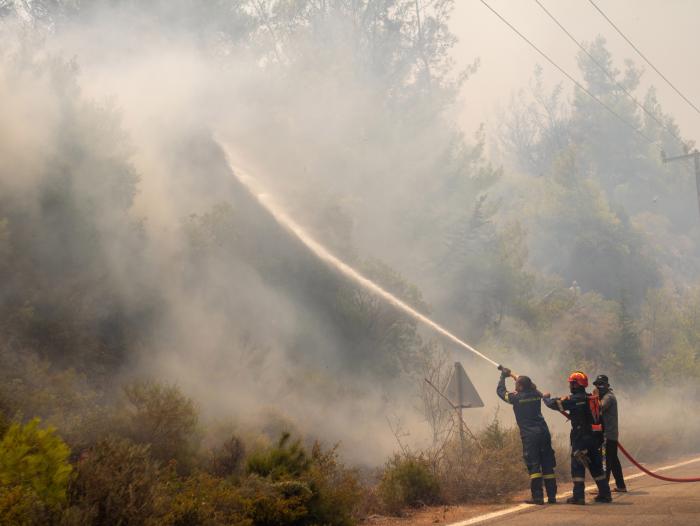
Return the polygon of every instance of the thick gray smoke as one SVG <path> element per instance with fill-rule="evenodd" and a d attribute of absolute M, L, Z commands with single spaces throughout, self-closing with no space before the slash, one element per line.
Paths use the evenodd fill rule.
<path fill-rule="evenodd" d="M 437 164 L 458 171 L 479 163 L 477 146 L 472 153 L 443 114 L 449 111 L 451 83 L 447 78 L 428 87 L 419 77 L 411 42 L 399 42 L 395 50 L 365 49 L 370 28 L 357 28 L 340 9 L 303 13 L 313 25 L 306 31 L 272 36 L 270 27 L 253 27 L 252 17 L 267 17 L 248 6 L 221 7 L 232 26 L 210 27 L 217 19 L 216 7 L 153 5 L 144 7 L 125 2 L 53 10 L 40 4 L 2 20 L 2 50 L 0 154 L 8 167 L 2 172 L 3 202 L 15 235 L 21 220 L 25 230 L 40 235 L 36 256 L 47 269 L 51 286 L 89 274 L 94 296 L 79 306 L 75 324 L 95 326 L 96 338 L 120 322 L 129 321 L 135 334 L 120 335 L 124 376 L 150 376 L 176 382 L 199 402 L 205 415 L 242 422 L 268 417 L 287 420 L 307 434 L 343 443 L 345 451 L 363 461 L 380 462 L 396 445 L 386 417 L 410 429 L 417 444 L 428 431 L 421 421 L 421 367 L 432 333 L 418 334 L 415 324 L 371 294 L 362 293 L 299 246 L 242 192 L 211 136 L 215 129 L 259 170 L 267 188 L 326 245 L 423 313 L 428 309 L 418 292 L 390 267 L 415 277 L 431 263 L 432 231 L 416 232 L 426 213 L 435 214 L 440 199 L 458 189 L 473 200 L 478 183 L 455 181 L 450 189 L 430 172 Z M 400 33 L 380 35 L 388 46 L 393 38 L 410 38 Z M 377 13 L 373 22 L 379 29 L 389 13 Z M 444 31 L 438 10 L 431 31 Z M 51 216 L 50 199 L 55 198 L 61 213 Z M 85 239 L 75 234 L 95 224 Z M 325 284 L 328 291 L 312 291 Z"/>
<path fill-rule="evenodd" d="M 55 360 L 74 365 L 82 360 L 68 333 L 88 328 L 85 348 L 96 347 L 89 370 L 118 371 L 125 378 L 148 376 L 176 382 L 199 403 L 206 417 L 260 426 L 278 421 L 330 442 L 340 441 L 351 459 L 376 464 L 397 447 L 395 430 L 410 430 L 410 443 L 423 446 L 431 434 L 422 416 L 422 376 L 461 359 L 488 405 L 467 415 L 470 423 L 481 424 L 493 415 L 497 370 L 479 359 L 459 352 L 375 295 L 362 290 L 314 256 L 248 195 L 233 175 L 212 134 L 226 142 L 285 211 L 328 250 L 422 314 L 428 315 L 489 356 L 533 377 L 541 387 L 561 385 L 561 368 L 605 364 L 596 339 L 613 332 L 616 275 L 584 274 L 585 262 L 573 241 L 582 222 L 557 222 L 570 217 L 567 203 L 595 204 L 602 232 L 612 223 L 612 244 L 622 239 L 642 264 L 632 284 L 642 292 L 664 280 L 649 263 L 636 230 L 617 219 L 597 186 L 585 183 L 557 202 L 574 170 L 546 144 L 538 144 L 549 180 L 532 183 L 531 174 L 506 176 L 482 157 L 485 138 L 475 122 L 475 137 L 464 138 L 454 119 L 457 91 L 470 72 L 455 73 L 448 54 L 454 38 L 447 29 L 450 1 L 439 0 L 417 13 L 414 2 L 397 2 L 394 11 L 377 2 L 359 3 L 211 2 L 28 2 L 14 14 L 0 5 L 0 91 L 0 250 L 27 240 L 13 268 L 28 269 L 2 291 L 2 303 L 21 313 L 23 291 L 52 299 L 41 312 L 24 314 L 67 327 L 65 341 L 51 342 Z M 560 351 L 572 348 L 588 352 L 579 364 L 559 359 Z M 626 187 L 616 189 L 625 205 L 638 198 Z M 585 283 L 582 294 L 568 287 L 573 278 Z M 596 170 L 592 163 L 582 166 L 572 162 L 582 174 Z M 680 257 L 668 257 L 668 269 L 680 265 Z M 588 222 L 588 207 L 573 219 Z M 527 222 L 517 217 L 535 207 Z"/>

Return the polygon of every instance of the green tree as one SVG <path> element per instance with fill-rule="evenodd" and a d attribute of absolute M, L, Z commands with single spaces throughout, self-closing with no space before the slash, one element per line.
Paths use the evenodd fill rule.
<path fill-rule="evenodd" d="M 618 314 L 618 336 L 613 351 L 620 368 L 620 375 L 622 382 L 632 385 L 648 377 L 648 373 L 641 354 L 642 348 L 636 321 L 629 312 L 629 301 L 624 293 L 619 303 Z"/>
<path fill-rule="evenodd" d="M 73 469 L 68 460 L 70 449 L 56 433 L 55 429 L 50 427 L 43 429 L 39 427 L 39 419 L 34 419 L 25 425 L 15 423 L 11 425 L 0 441 L 0 484 L 6 488 L 18 487 L 30 490 L 36 494 L 40 500 L 50 507 L 61 506 L 66 502 L 67 490 Z"/>
<path fill-rule="evenodd" d="M 179 471 L 186 472 L 192 468 L 199 436 L 197 432 L 198 414 L 194 402 L 183 394 L 177 386 L 152 382 L 135 382 L 123 388 L 127 402 L 126 409 L 126 433 L 135 443 L 148 445 L 153 458 L 164 463 L 176 460 Z"/>

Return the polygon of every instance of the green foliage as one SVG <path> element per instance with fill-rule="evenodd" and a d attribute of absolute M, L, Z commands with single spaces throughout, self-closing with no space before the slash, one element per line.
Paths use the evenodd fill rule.
<path fill-rule="evenodd" d="M 199 473 L 189 477 L 183 481 L 175 479 L 168 483 L 167 487 L 158 504 L 162 510 L 156 519 L 152 520 L 147 523 L 159 526 L 248 526 L 255 523 L 245 515 L 249 514 L 249 503 L 242 495 L 240 489 L 229 482 L 204 473 Z"/>
<path fill-rule="evenodd" d="M 290 433 L 284 433 L 280 438 L 277 445 L 267 450 L 259 451 L 254 453 L 248 458 L 247 465 L 247 472 L 275 480 L 298 477 L 304 474 L 310 469 L 311 461 L 299 440 L 290 443 Z"/>
<path fill-rule="evenodd" d="M 311 524 L 309 508 L 313 496 L 313 492 L 307 483 L 299 480 L 286 480 L 275 482 L 253 476 L 247 480 L 242 489 L 243 494 L 248 500 L 248 514 L 256 526 L 286 526 Z"/>
<path fill-rule="evenodd" d="M 16 486 L 0 486 L 0 524 L 16 526 L 43 526 L 52 522 L 57 516 L 57 512 L 42 501 L 35 491 L 29 487 L 14 485 Z"/>
<path fill-rule="evenodd" d="M 135 442 L 148 445 L 153 458 L 165 463 L 175 460 L 180 471 L 187 471 L 192 467 L 197 444 L 197 429 L 198 415 L 194 402 L 183 394 L 177 386 L 152 382 L 135 382 L 125 387 L 124 392 L 127 400 L 126 415 L 127 434 Z"/>
<path fill-rule="evenodd" d="M 358 516 L 358 510 L 362 501 L 366 496 L 359 480 L 359 476 L 356 470 L 349 469 L 342 464 L 338 457 L 337 447 L 324 451 L 319 444 L 315 442 L 312 452 L 312 464 L 309 474 L 310 486 L 314 492 L 309 508 L 311 519 L 311 524 L 325 524 L 337 526 L 352 526 Z"/>
<path fill-rule="evenodd" d="M 11 425 L 0 442 L 0 484 L 7 488 L 17 487 L 33 492 L 39 500 L 49 506 L 59 506 L 65 503 L 67 487 L 71 477 L 72 467 L 68 461 L 70 449 L 56 433 L 54 428 L 40 429 L 38 418 L 24 425 L 16 423 Z M 29 493 L 23 492 L 15 495 L 20 495 L 22 502 Z"/>
<path fill-rule="evenodd" d="M 362 494 L 356 472 L 349 470 L 339 462 L 336 449 L 325 451 L 316 443 L 310 456 L 297 441 L 289 444 L 289 434 L 284 433 L 276 445 L 265 451 L 255 453 L 248 458 L 247 470 L 251 474 L 243 483 L 241 491 L 249 502 L 249 516 L 255 525 L 280 525 L 284 524 L 346 526 L 353 524 Z"/>
<path fill-rule="evenodd" d="M 143 525 L 155 511 L 154 505 L 158 491 L 159 471 L 149 452 L 148 446 L 134 444 L 124 439 L 105 439 L 83 453 L 76 467 L 77 476 L 70 489 L 74 515 L 81 511 L 84 517 L 90 517 L 88 524 L 95 526 L 122 524 Z"/>
<path fill-rule="evenodd" d="M 438 501 L 440 489 L 436 478 L 424 457 L 407 454 L 402 455 L 396 455 L 387 462 L 383 472 L 379 487 L 379 494 L 382 501 L 387 510 L 393 513 L 400 513 L 403 508 L 434 504 Z"/>

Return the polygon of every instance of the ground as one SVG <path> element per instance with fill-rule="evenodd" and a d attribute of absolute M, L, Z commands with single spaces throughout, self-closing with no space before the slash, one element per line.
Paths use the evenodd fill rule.
<path fill-rule="evenodd" d="M 363 526 L 420 526 L 437 525 L 470 526 L 474 524 L 497 524 L 501 526 L 522 525 L 524 521 L 542 526 L 593 524 L 597 526 L 639 526 L 664 524 L 668 526 L 696 526 L 700 524 L 700 483 L 674 483 L 661 481 L 647 476 L 634 476 L 639 472 L 628 467 L 630 493 L 624 494 L 615 494 L 613 504 L 595 504 L 589 494 L 587 506 L 559 504 L 552 506 L 535 506 L 522 509 L 513 509 L 523 500 L 524 494 L 514 497 L 513 502 L 504 504 L 429 507 L 407 513 L 406 517 L 396 518 L 373 516 L 364 521 Z M 663 471 L 664 475 L 675 477 L 700 477 L 700 458 L 695 462 Z M 489 518 L 484 515 L 500 511 L 504 514 Z M 570 484 L 562 484 L 561 492 L 570 490 Z M 665 462 L 663 466 L 689 460 L 681 459 L 674 462 Z"/>

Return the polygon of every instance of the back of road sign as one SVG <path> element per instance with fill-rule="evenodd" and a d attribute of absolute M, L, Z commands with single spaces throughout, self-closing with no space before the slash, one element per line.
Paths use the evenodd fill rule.
<path fill-rule="evenodd" d="M 460 362 L 456 361 L 454 371 L 447 387 L 447 396 L 455 407 L 462 408 L 473 408 L 484 407 L 484 404 L 479 395 Z"/>

